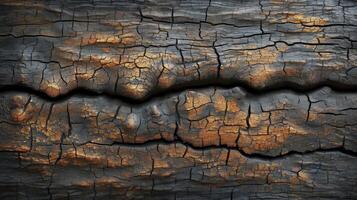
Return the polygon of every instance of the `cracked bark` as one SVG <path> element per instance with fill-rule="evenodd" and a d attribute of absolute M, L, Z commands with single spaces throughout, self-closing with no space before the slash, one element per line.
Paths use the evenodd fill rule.
<path fill-rule="evenodd" d="M 99 1 L 81 2 L 69 0 L 61 1 L 48 1 L 2 0 L 0 7 L 0 199 L 69 199 L 78 198 L 109 199 L 332 199 L 357 199 L 357 120 L 357 49 L 357 16 L 357 2 L 352 0 L 298 1 L 254 0 L 250 1 L 217 0 L 195 1 Z"/>

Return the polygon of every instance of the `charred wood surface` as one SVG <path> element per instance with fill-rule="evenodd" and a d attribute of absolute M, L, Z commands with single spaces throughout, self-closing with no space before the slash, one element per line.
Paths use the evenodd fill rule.
<path fill-rule="evenodd" d="M 105 0 L 82 1 L 70 0 L 56 1 L 0 0 L 0 199 L 285 199 L 357 199 L 357 2 L 353 0 L 258 0 L 116 1 Z"/>

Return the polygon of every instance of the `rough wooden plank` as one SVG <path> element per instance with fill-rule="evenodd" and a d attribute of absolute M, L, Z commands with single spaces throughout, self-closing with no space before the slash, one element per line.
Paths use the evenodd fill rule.
<path fill-rule="evenodd" d="M 0 150 L 30 150 L 31 142 L 39 142 L 49 145 L 53 143 L 82 144 L 90 142 L 104 144 L 122 143 L 141 144 L 151 141 L 179 141 L 195 147 L 208 147 L 212 146 L 237 148 L 248 154 L 259 154 L 267 156 L 276 156 L 296 151 L 300 152 L 313 151 L 319 149 L 328 149 L 339 148 L 357 152 L 357 122 L 357 93 L 337 93 L 325 88 L 306 94 L 300 94 L 287 91 L 273 92 L 262 95 L 254 95 L 247 93 L 239 88 L 225 89 L 208 88 L 199 90 L 191 90 L 161 98 L 154 99 L 143 104 L 133 105 L 106 97 L 85 97 L 77 96 L 58 102 L 49 102 L 36 96 L 23 93 L 3 93 L 1 100 L 3 103 L 1 107 L 0 127 L 3 131 L 1 135 Z M 19 147 L 14 149 L 14 143 Z"/>
<path fill-rule="evenodd" d="M 1 12 L 0 17 L 3 23 L 0 28 L 1 61 L 0 80 L 1 85 L 23 85 L 42 91 L 51 96 L 57 96 L 79 88 L 129 97 L 135 99 L 144 99 L 149 96 L 174 88 L 190 87 L 194 85 L 231 84 L 243 84 L 256 89 L 290 87 L 298 88 L 311 88 L 324 84 L 338 88 L 357 88 L 356 51 L 357 32 L 356 1 L 351 0 L 307 1 L 245 1 L 181 1 L 108 2 L 79 3 L 75 1 L 52 2 L 43 2 L 13 1 L 1 1 Z"/>
<path fill-rule="evenodd" d="M 196 150 L 181 144 L 154 144 L 142 146 L 102 145 L 86 144 L 79 146 L 68 145 L 34 146 L 32 153 L 0 153 L 1 160 L 6 161 L 0 163 L 1 177 L 0 175 L 1 196 L 11 198 L 23 198 L 30 197 L 34 199 L 45 198 L 55 199 L 66 198 L 127 199 L 258 199 L 283 199 L 287 198 L 302 199 L 315 199 L 319 198 L 334 199 L 349 199 L 357 196 L 356 185 L 357 162 L 356 157 L 337 152 L 317 152 L 305 155 L 291 155 L 285 158 L 266 160 L 244 157 L 237 150 L 216 149 Z"/>

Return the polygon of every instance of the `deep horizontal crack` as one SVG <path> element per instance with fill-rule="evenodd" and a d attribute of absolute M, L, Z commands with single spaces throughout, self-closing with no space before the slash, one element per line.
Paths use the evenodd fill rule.
<path fill-rule="evenodd" d="M 189 90 L 196 90 L 213 88 L 220 89 L 230 89 L 238 87 L 252 95 L 260 96 L 269 93 L 273 93 L 279 91 L 290 91 L 299 94 L 304 94 L 314 92 L 324 87 L 328 87 L 336 93 L 357 93 L 357 85 L 355 86 L 347 85 L 328 81 L 322 82 L 318 84 L 306 86 L 302 86 L 298 84 L 294 84 L 290 82 L 285 82 L 265 87 L 260 89 L 251 87 L 250 85 L 244 82 L 237 82 L 239 81 L 231 82 L 227 81 L 227 82 L 213 80 L 204 84 L 203 80 L 199 83 L 193 83 L 191 86 L 182 84 L 169 89 L 154 91 L 151 94 L 138 99 L 120 94 L 120 90 L 117 94 L 106 92 L 100 92 L 86 88 L 80 87 L 73 89 L 68 92 L 54 97 L 50 96 L 45 92 L 28 86 L 19 84 L 17 85 L 6 85 L 0 86 L 0 93 L 11 92 L 22 92 L 37 96 L 45 100 L 55 102 L 61 102 L 69 99 L 73 96 L 98 97 L 101 96 L 111 99 L 115 99 L 131 105 L 139 105 L 152 100 L 153 99 L 170 96 Z"/>
<path fill-rule="evenodd" d="M 286 153 L 275 156 L 265 155 L 260 154 L 256 153 L 249 154 L 239 148 L 231 147 L 229 147 L 225 145 L 211 145 L 203 147 L 198 147 L 191 144 L 183 141 L 179 139 L 177 139 L 174 141 L 168 141 L 161 139 L 159 140 L 153 140 L 141 143 L 128 143 L 114 142 L 110 144 L 106 144 L 91 142 L 87 142 L 89 143 L 99 145 L 107 145 L 111 146 L 115 145 L 133 147 L 145 147 L 149 145 L 156 145 L 163 144 L 167 145 L 174 144 L 182 144 L 194 150 L 201 150 L 203 151 L 213 149 L 224 149 L 234 151 L 239 151 L 239 153 L 248 158 L 254 159 L 267 160 L 283 159 L 289 156 L 296 155 L 308 155 L 319 152 L 337 152 L 345 154 L 353 157 L 357 157 L 357 152 L 351 151 L 352 150 L 347 150 L 343 147 L 332 148 L 326 149 L 321 148 L 313 150 L 303 151 L 305 152 L 290 151 Z M 82 145 L 86 144 L 85 142 L 84 144 L 80 144 Z"/>
<path fill-rule="evenodd" d="M 286 153 L 274 156 L 258 154 L 259 153 L 253 153 L 249 154 L 238 148 L 229 147 L 225 145 L 213 145 L 202 147 L 198 147 L 186 142 L 177 139 L 174 141 L 168 141 L 161 139 L 153 140 L 140 143 L 125 143 L 119 142 L 107 143 L 103 143 L 91 142 L 91 141 L 80 144 L 76 144 L 75 146 L 82 146 L 87 144 L 91 144 L 103 146 L 122 146 L 136 148 L 146 148 L 150 146 L 165 145 L 181 144 L 194 150 L 201 151 L 206 151 L 215 149 L 233 151 L 238 151 L 242 155 L 249 159 L 256 159 L 269 161 L 273 160 L 277 160 L 284 159 L 287 157 L 295 155 L 307 156 L 316 153 L 331 153 L 336 152 L 348 155 L 352 157 L 357 157 L 357 152 L 356 152 L 340 147 L 325 149 L 321 148 L 313 150 L 303 151 L 305 152 L 290 151 Z M 23 151 L 1 150 L 0 152 L 12 152 L 27 153 L 30 151 Z M 58 144 L 54 143 L 55 145 L 68 146 L 72 146 L 75 145 L 71 143 L 65 144 L 67 143 Z"/>

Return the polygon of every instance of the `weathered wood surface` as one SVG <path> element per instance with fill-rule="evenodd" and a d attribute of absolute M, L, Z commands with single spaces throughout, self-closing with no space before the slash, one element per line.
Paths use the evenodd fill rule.
<path fill-rule="evenodd" d="M 240 149 L 248 154 L 260 154 L 266 156 L 276 156 L 286 154 L 293 151 L 302 152 L 320 149 L 343 148 L 350 151 L 357 152 L 357 93 L 339 93 L 333 92 L 327 87 L 309 94 L 299 94 L 286 91 L 272 93 L 256 96 L 246 93 L 239 88 L 227 89 L 218 89 L 210 88 L 196 91 L 187 91 L 171 96 L 155 99 L 149 102 L 133 106 L 126 103 L 104 97 L 88 97 L 74 96 L 69 99 L 59 102 L 49 102 L 36 96 L 19 93 L 3 93 L 1 99 L 3 103 L 0 108 L 1 129 L 6 130 L 2 135 L 3 139 L 0 143 L 3 149 L 29 151 L 32 143 L 39 143 L 49 145 L 53 143 L 62 143 L 79 145 L 90 142 L 109 145 L 115 143 L 142 144 L 151 141 L 178 141 L 197 148 L 202 147 L 220 146 Z"/>
<path fill-rule="evenodd" d="M 252 199 L 357 199 L 357 0 L 265 0 L 109 1 L 78 1 L 72 0 L 54 1 L 0 0 L 0 199 Z"/>
<path fill-rule="evenodd" d="M 256 89 L 269 87 L 278 88 L 287 85 L 310 88 L 324 83 L 339 88 L 357 88 L 356 40 L 357 22 L 356 14 L 357 10 L 355 1 L 312 1 L 308 0 L 288 1 L 169 1 L 122 1 L 115 3 L 95 0 L 92 4 L 64 1 L 66 3 L 21 1 L 6 0 L 2 2 L 1 19 L 1 68 L 0 75 L 1 85 L 21 84 L 42 91 L 51 96 L 57 96 L 77 88 L 84 88 L 98 92 L 110 93 L 137 99 L 141 99 L 155 93 L 173 88 L 197 85 L 242 83 Z"/>

